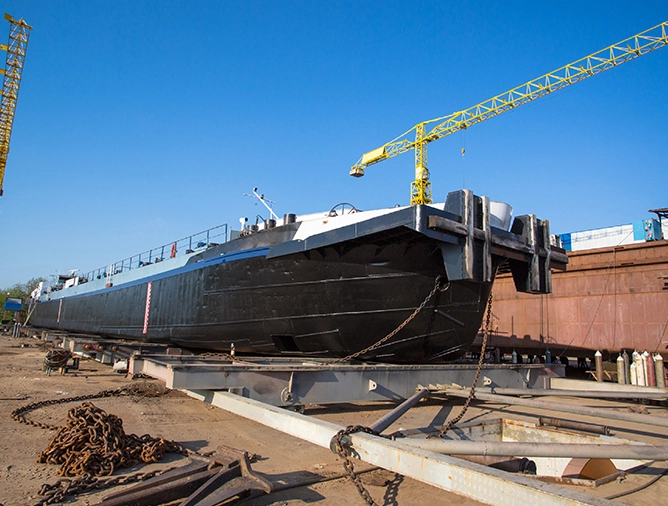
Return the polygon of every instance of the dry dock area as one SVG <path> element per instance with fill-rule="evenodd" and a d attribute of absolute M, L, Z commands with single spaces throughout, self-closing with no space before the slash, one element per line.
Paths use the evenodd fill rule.
<path fill-rule="evenodd" d="M 121 418 L 126 433 L 157 435 L 178 442 L 189 450 L 203 453 L 212 452 L 221 444 L 257 455 L 252 464 L 253 471 L 272 482 L 278 491 L 263 497 L 246 500 L 245 504 L 268 505 L 292 505 L 307 504 L 340 505 L 365 504 L 348 480 L 340 458 L 329 450 L 270 428 L 175 391 L 159 397 L 126 396 L 93 399 L 95 405 Z M 0 501 L 4 506 L 35 504 L 41 499 L 38 493 L 43 483 L 53 483 L 58 479 L 57 466 L 37 463 L 37 458 L 53 438 L 54 431 L 18 423 L 10 416 L 13 410 L 34 402 L 91 394 L 133 383 L 161 384 L 153 379 L 131 379 L 114 372 L 111 367 L 92 360 L 82 360 L 78 371 L 46 375 L 42 365 L 47 349 L 42 341 L 30 338 L 13 338 L 3 334 L 0 338 L 0 400 L 2 407 L 0 421 Z M 599 424 L 606 423 L 614 437 L 652 444 L 665 445 L 668 428 L 568 414 L 522 406 L 512 406 L 474 401 L 459 424 L 465 426 L 501 418 L 520 422 L 537 423 L 539 415 Z M 429 503 L 473 505 L 479 503 L 386 470 L 380 469 L 361 473 L 363 483 L 378 504 L 416 505 Z M 635 489 L 658 479 L 642 490 L 613 499 L 618 503 L 637 505 L 661 504 L 668 490 L 668 462 L 657 461 L 599 486 L 567 486 L 568 490 L 583 492 L 599 498 L 606 498 Z M 384 433 L 427 427 L 437 428 L 458 414 L 464 400 L 456 397 L 438 397 L 419 402 Z M 393 403 L 355 404 L 329 406 L 307 406 L 304 415 L 336 425 L 370 425 L 397 406 Z M 645 412 L 654 417 L 668 418 L 665 403 L 639 404 L 633 401 L 542 397 L 539 399 L 615 410 L 620 413 Z M 65 425 L 67 411 L 78 403 L 48 405 L 25 414 L 27 419 L 51 425 Z M 167 454 L 159 463 L 137 466 L 120 473 L 144 472 L 185 465 L 188 459 L 178 454 Z M 110 490 L 84 494 L 64 504 L 97 504 Z M 358 462 L 355 469 L 362 471 L 371 469 L 370 465 Z"/>

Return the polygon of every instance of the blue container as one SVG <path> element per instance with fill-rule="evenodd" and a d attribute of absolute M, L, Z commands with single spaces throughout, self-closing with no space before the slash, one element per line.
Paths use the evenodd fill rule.
<path fill-rule="evenodd" d="M 635 222 L 633 224 L 634 241 L 647 241 L 662 240 L 662 233 L 659 221 L 655 219 L 648 219 Z"/>
<path fill-rule="evenodd" d="M 4 306 L 4 310 L 11 311 L 21 311 L 22 309 L 22 299 L 18 298 L 7 298 L 5 301 Z"/>

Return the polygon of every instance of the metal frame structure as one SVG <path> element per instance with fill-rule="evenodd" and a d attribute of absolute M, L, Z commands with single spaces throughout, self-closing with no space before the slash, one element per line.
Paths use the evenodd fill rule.
<path fill-rule="evenodd" d="M 471 498 L 480 502 L 497 506 L 523 504 L 571 506 L 580 505 L 613 506 L 614 502 L 532 479 L 521 475 L 509 473 L 454 457 L 426 450 L 398 441 L 394 441 L 374 435 L 358 432 L 347 436 L 355 457 L 363 461 L 418 480 L 441 489 Z M 227 392 L 204 390 L 200 391 L 187 391 L 188 395 L 233 413 L 325 448 L 331 448 L 332 438 L 343 428 L 335 424 L 269 405 Z"/>
<path fill-rule="evenodd" d="M 247 358 L 237 361 L 216 357 L 153 355 L 133 355 L 127 368 L 130 374 L 144 374 L 165 381 L 167 388 L 187 390 L 226 390 L 242 396 L 275 406 L 296 407 L 312 404 L 327 404 L 357 402 L 399 402 L 412 396 L 420 388 L 440 389 L 452 385 L 470 385 L 475 377 L 477 364 L 405 365 L 379 364 L 328 364 L 325 360 L 276 358 Z M 563 377 L 565 370 L 563 364 L 486 364 L 482 370 L 482 383 L 487 386 L 518 388 L 545 388 L 551 378 Z"/>
<path fill-rule="evenodd" d="M 8 14 L 3 17 L 10 22 L 9 40 L 7 45 L 0 45 L 0 49 L 7 51 L 6 64 L 5 69 L 0 69 L 0 73 L 4 74 L 2 95 L 0 103 L 0 196 L 3 196 L 3 184 L 16 106 L 30 33 L 32 27 L 26 23 L 24 19 L 16 20 Z"/>
<path fill-rule="evenodd" d="M 366 167 L 411 150 L 415 151 L 415 181 L 411 183 L 411 205 L 427 204 L 432 203 L 427 160 L 427 144 L 527 103 L 632 60 L 668 44 L 668 37 L 666 33 L 668 22 L 664 22 L 658 25 L 564 66 L 467 109 L 420 123 L 384 145 L 364 154 L 350 170 L 350 175 L 357 177 L 363 176 Z M 414 141 L 407 137 L 414 132 Z"/>
<path fill-rule="evenodd" d="M 335 437 L 344 427 L 293 411 L 299 404 L 362 401 L 405 401 L 369 427 L 381 434 L 409 409 L 435 390 L 456 397 L 464 394 L 464 389 L 453 388 L 452 384 L 470 385 L 475 365 L 461 364 L 407 366 L 380 364 L 331 364 L 316 360 L 221 356 L 171 355 L 169 350 L 159 354 L 144 354 L 129 342 L 112 351 L 130 358 L 129 374 L 143 373 L 164 381 L 167 387 L 182 390 L 191 397 L 322 447 L 334 449 Z M 642 444 L 617 444 L 604 438 L 600 442 L 579 444 L 462 440 L 455 438 L 430 440 L 422 429 L 396 432 L 391 439 L 362 432 L 347 433 L 341 441 L 349 450 L 353 458 L 396 472 L 444 490 L 488 504 L 507 505 L 528 502 L 544 505 L 613 505 L 610 501 L 517 474 L 509 473 L 459 457 L 469 455 L 573 457 L 668 460 L 668 447 Z M 627 414 L 592 408 L 581 408 L 578 412 L 565 403 L 547 403 L 484 393 L 490 390 L 516 395 L 546 395 L 551 391 L 552 383 L 572 386 L 563 377 L 563 366 L 559 364 L 490 364 L 483 369 L 482 387 L 475 397 L 504 405 L 537 403 L 536 408 L 552 411 L 576 412 L 590 416 L 663 426 L 648 415 Z M 84 337 L 54 336 L 64 346 L 84 353 L 92 344 L 97 351 L 112 344 Z M 110 358 L 102 353 L 100 361 Z M 576 396 L 577 392 L 570 389 L 569 394 Z"/>

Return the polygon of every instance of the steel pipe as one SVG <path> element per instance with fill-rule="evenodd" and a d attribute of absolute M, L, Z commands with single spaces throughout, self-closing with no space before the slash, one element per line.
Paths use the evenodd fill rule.
<path fill-rule="evenodd" d="M 418 439 L 407 438 L 398 440 L 416 447 L 441 454 L 454 455 L 510 456 L 523 457 L 588 458 L 626 459 L 647 460 L 668 460 L 668 446 L 616 443 L 600 444 L 546 443 L 529 443 L 486 441 L 430 439 Z"/>
<path fill-rule="evenodd" d="M 380 434 L 423 398 L 427 397 L 429 394 L 429 389 L 421 389 L 401 404 L 369 426 L 370 429 Z"/>
<path fill-rule="evenodd" d="M 581 422 L 576 422 L 557 418 L 540 416 L 539 419 L 539 426 L 548 426 L 569 429 L 606 435 L 610 434 L 609 428 L 604 425 Z"/>
<path fill-rule="evenodd" d="M 668 417 L 663 417 L 632 413 L 626 413 L 597 408 L 584 407 L 561 403 L 525 399 L 476 391 L 474 395 L 476 399 L 493 402 L 512 405 L 517 405 L 553 411 L 558 411 L 595 417 L 596 418 L 604 418 L 665 427 L 668 427 Z M 448 387 L 445 391 L 446 395 L 467 398 L 469 394 L 468 390 L 457 389 Z"/>
<path fill-rule="evenodd" d="M 504 395 L 517 396 L 567 396 L 587 398 L 632 399 L 655 399 L 657 400 L 668 399 L 668 392 L 638 392 L 599 390 L 591 390 L 593 391 L 581 390 L 547 389 L 521 388 L 493 388 L 477 387 L 476 392 Z"/>

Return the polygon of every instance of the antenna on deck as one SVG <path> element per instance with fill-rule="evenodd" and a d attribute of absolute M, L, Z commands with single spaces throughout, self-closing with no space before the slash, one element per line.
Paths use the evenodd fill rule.
<path fill-rule="evenodd" d="M 269 204 L 275 204 L 275 202 L 267 199 L 264 196 L 264 194 L 257 194 L 258 187 L 253 188 L 253 195 L 244 193 L 244 196 L 252 197 L 258 199 L 265 207 L 269 212 L 272 219 L 279 220 L 278 216 L 274 212 Z"/>

